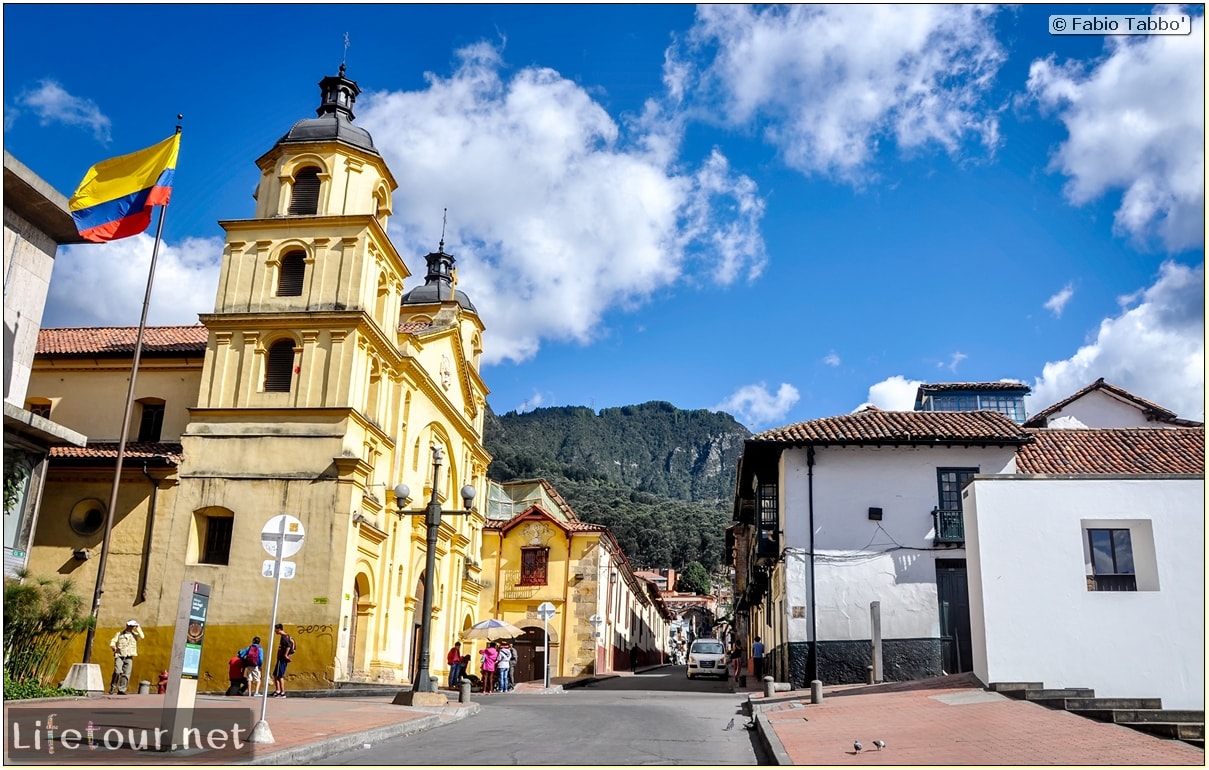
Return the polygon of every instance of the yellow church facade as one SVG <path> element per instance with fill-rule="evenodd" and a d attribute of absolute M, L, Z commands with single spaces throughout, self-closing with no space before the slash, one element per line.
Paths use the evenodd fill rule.
<path fill-rule="evenodd" d="M 256 163 L 261 171 L 253 218 L 220 222 L 226 234 L 215 306 L 196 327 L 155 327 L 146 332 L 109 546 L 92 661 L 109 674 L 108 639 L 132 617 L 146 631 L 133 678 L 151 680 L 168 667 L 179 592 L 186 581 L 208 584 L 211 594 L 199 685 L 203 691 L 225 688 L 228 659 L 256 635 L 268 644 L 276 580 L 266 577 L 262 530 L 279 514 L 296 518 L 306 533 L 289 578 L 281 580 L 277 617 L 300 647 L 290 668 L 287 688 L 322 689 L 349 682 L 409 683 L 417 671 L 426 548 L 423 509 L 433 493 L 434 447 L 443 454 L 435 492 L 445 509 L 462 508 L 460 490 L 467 485 L 484 501 L 490 457 L 481 443 L 487 388 L 478 372 L 484 328 L 472 303 L 456 286 L 453 257 L 441 247 L 426 257 L 424 284 L 406 292 L 410 271 L 386 233 L 396 183 L 368 133 L 353 124 L 352 106 L 360 89 L 341 74 L 323 79 L 317 117 L 299 121 Z M 90 437 L 87 448 L 59 448 L 53 455 L 28 567 L 34 575 L 71 576 L 78 594 L 91 596 L 100 559 L 134 341 L 135 329 L 42 330 L 28 390 L 30 401 L 49 408 L 54 420 Z M 444 668 L 444 651 L 486 606 L 480 561 L 485 514 L 473 510 L 442 519 L 437 546 L 431 625 L 433 674 Z M 63 658 L 63 670 L 82 659 L 82 639 Z M 395 500 L 394 488 L 402 482 L 412 490 L 408 500 Z"/>

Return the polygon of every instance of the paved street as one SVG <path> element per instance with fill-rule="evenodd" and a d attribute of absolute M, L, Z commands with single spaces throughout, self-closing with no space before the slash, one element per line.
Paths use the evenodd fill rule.
<path fill-rule="evenodd" d="M 726 682 L 714 680 L 685 680 L 683 667 L 664 667 L 633 676 L 624 676 L 557 693 L 475 695 L 482 710 L 473 718 L 327 758 L 326 763 L 349 765 L 407 764 L 414 765 L 757 765 L 755 734 L 743 728 L 746 720 L 740 709 L 747 696 L 731 693 Z"/>

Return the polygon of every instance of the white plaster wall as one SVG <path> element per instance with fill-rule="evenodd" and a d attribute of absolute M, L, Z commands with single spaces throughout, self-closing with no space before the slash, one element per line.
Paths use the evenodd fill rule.
<path fill-rule="evenodd" d="M 1048 416 L 1048 424 L 1052 427 L 1081 427 L 1077 424 L 1071 424 L 1072 419 L 1087 428 L 1114 428 L 1155 427 L 1155 423 L 1148 421 L 1144 413 L 1136 407 L 1100 391 L 1092 391 Z"/>
<path fill-rule="evenodd" d="M 983 682 L 1042 681 L 1048 687 L 1091 687 L 1102 697 L 1162 697 L 1164 708 L 1204 709 L 1204 587 L 1204 479 L 1049 479 L 1029 476 L 979 479 L 970 485 L 965 511 L 975 673 Z M 1153 565 L 1157 572 L 1157 589 L 1132 592 L 1096 592 L 1087 590 L 1083 525 L 1087 522 L 1148 522 L 1153 536 Z M 1133 537 L 1134 552 L 1145 550 L 1145 538 Z M 1139 571 L 1148 556 L 1138 553 Z"/>
<path fill-rule="evenodd" d="M 937 468 L 976 467 L 982 473 L 1015 472 L 1013 447 L 839 447 L 816 448 L 814 472 L 815 572 L 819 640 L 854 640 L 871 638 L 869 605 L 874 601 L 880 601 L 883 638 L 928 638 L 939 634 L 935 558 L 965 558 L 961 548 L 933 548 L 932 510 L 938 505 Z M 790 449 L 783 454 L 782 502 L 785 513 L 785 546 L 809 550 L 809 483 L 805 449 Z M 790 624 L 791 640 L 808 640 L 808 623 Z M 882 507 L 882 521 L 871 521 L 867 516 L 869 507 Z"/>
<path fill-rule="evenodd" d="M 4 210 L 4 258 L 5 280 L 3 301 L 5 330 L 5 368 L 4 399 L 15 406 L 24 408 L 30 374 L 53 267 L 56 244 L 51 238 L 9 209 Z"/>

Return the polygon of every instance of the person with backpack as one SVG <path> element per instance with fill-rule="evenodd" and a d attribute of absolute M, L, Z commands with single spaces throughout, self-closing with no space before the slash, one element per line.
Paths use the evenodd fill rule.
<path fill-rule="evenodd" d="M 511 677 L 513 661 L 513 654 L 512 649 L 509 643 L 505 641 L 499 646 L 496 665 L 497 677 L 498 682 L 497 687 L 497 692 L 506 693 L 511 689 Z"/>
<path fill-rule="evenodd" d="M 283 624 L 279 623 L 275 625 L 275 634 L 279 637 L 276 655 L 276 663 L 272 674 L 275 692 L 268 697 L 285 698 L 286 694 L 284 686 L 284 681 L 288 664 L 297 650 L 297 646 L 292 636 L 285 632 Z"/>
<path fill-rule="evenodd" d="M 243 670 L 243 675 L 246 679 L 246 687 L 250 696 L 255 697 L 259 694 L 260 685 L 262 680 L 261 673 L 261 667 L 263 659 L 263 651 L 260 645 L 260 636 L 255 636 L 249 646 L 239 651 L 239 656 L 242 662 Z"/>

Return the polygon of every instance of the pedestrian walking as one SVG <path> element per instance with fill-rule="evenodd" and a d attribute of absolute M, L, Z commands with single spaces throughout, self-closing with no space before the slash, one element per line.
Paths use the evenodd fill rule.
<path fill-rule="evenodd" d="M 246 680 L 246 689 L 249 695 L 254 697 L 258 695 L 262 681 L 261 670 L 263 662 L 263 649 L 260 644 L 260 636 L 254 636 L 251 644 L 239 652 L 243 668 L 243 675 Z"/>
<path fill-rule="evenodd" d="M 762 682 L 764 675 L 764 664 L 765 646 L 761 640 L 761 636 L 755 636 L 752 648 L 752 655 L 754 666 L 754 673 L 758 682 Z"/>
<path fill-rule="evenodd" d="M 108 694 L 126 695 L 131 674 L 133 660 L 138 654 L 138 639 L 146 638 L 137 620 L 131 619 L 127 623 L 125 628 L 117 633 L 111 640 L 110 645 L 115 657 L 114 670 Z"/>
<path fill-rule="evenodd" d="M 629 655 L 630 661 L 630 670 L 635 673 L 636 671 L 639 655 L 639 649 L 637 645 L 632 645 Z"/>
<path fill-rule="evenodd" d="M 269 696 L 282 698 L 286 697 L 284 682 L 288 665 L 297 649 L 295 641 L 289 634 L 285 632 L 283 624 L 279 623 L 275 627 L 275 634 L 279 637 L 276 655 L 276 662 L 273 672 L 273 683 L 276 691 Z"/>
<path fill-rule="evenodd" d="M 449 674 L 448 685 L 452 690 L 458 687 L 463 671 L 462 665 L 463 657 L 460 650 L 460 642 L 455 642 L 447 654 L 447 663 L 449 666 Z"/>

